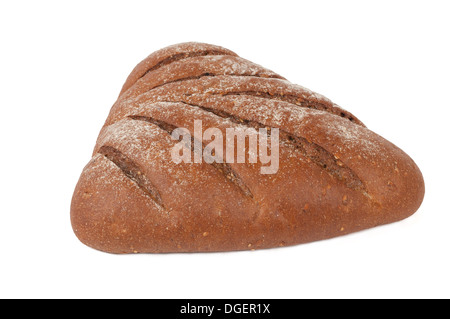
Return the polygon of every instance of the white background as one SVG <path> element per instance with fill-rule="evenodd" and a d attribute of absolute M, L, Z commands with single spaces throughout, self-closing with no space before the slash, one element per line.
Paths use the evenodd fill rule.
<path fill-rule="evenodd" d="M 449 164 L 450 6 L 448 1 L 110 1 L 0 1 L 0 136 L 1 140 L 0 219 L 0 297 L 7 298 L 443 298 L 450 298 L 450 253 Z M 188 41 L 206 42 L 223 46 L 333 100 L 356 115 L 371 129 L 396 144 L 410 155 L 422 170 L 426 184 L 426 197 L 419 211 L 408 220 L 338 238 L 294 247 L 248 252 L 226 253 L 146 255 L 112 255 L 96 251 L 81 244 L 72 232 L 69 215 L 71 196 L 82 169 L 89 159 L 98 133 L 126 78 L 136 64 L 152 52 L 168 45 Z"/>

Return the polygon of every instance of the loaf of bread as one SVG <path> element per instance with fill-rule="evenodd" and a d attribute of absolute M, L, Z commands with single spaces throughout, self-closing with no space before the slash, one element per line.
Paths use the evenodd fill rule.
<path fill-rule="evenodd" d="M 218 46 L 199 43 L 182 43 L 157 51 L 138 64 L 129 76 L 100 133 L 91 160 L 84 169 L 74 192 L 71 208 L 71 222 L 76 236 L 86 245 L 109 253 L 152 253 L 250 250 L 293 245 L 330 238 L 405 219 L 419 208 L 424 196 L 424 182 L 420 171 L 412 159 L 396 146 L 368 129 L 359 119 L 323 96 L 286 80 L 282 76 L 238 56 L 233 52 Z M 259 153 L 251 152 L 251 133 L 240 143 L 235 135 L 212 147 L 207 145 L 212 141 L 219 142 L 220 134 L 206 134 L 221 132 L 227 132 L 251 132 L 259 140 Z M 240 151 L 245 157 L 244 161 L 232 160 Z M 174 155 L 184 154 L 182 160 L 175 160 Z M 270 154 L 272 163 L 266 159 Z"/>

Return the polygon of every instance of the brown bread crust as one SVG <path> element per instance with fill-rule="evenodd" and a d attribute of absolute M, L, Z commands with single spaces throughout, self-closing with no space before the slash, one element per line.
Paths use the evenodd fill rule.
<path fill-rule="evenodd" d="M 184 43 L 157 51 L 140 63 L 129 76 L 99 135 L 92 159 L 84 169 L 74 193 L 71 209 L 71 220 L 75 234 L 86 245 L 110 253 L 136 253 L 225 251 L 257 249 L 291 245 L 329 238 L 400 220 L 413 214 L 421 204 L 424 194 L 424 183 L 420 171 L 411 158 L 394 145 L 368 129 L 353 115 L 319 94 L 289 82 L 275 73 L 240 57 L 225 48 L 201 43 Z M 278 172 L 272 175 L 260 174 L 261 163 L 173 163 L 170 151 L 177 142 L 169 135 L 177 128 L 186 128 L 193 136 L 195 120 L 202 120 L 202 129 L 217 128 L 224 132 L 226 128 L 278 128 L 280 132 L 280 164 Z"/>

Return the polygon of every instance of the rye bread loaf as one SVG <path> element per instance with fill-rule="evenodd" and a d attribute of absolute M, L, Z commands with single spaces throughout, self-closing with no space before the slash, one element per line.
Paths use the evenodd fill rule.
<path fill-rule="evenodd" d="M 411 158 L 394 145 L 368 129 L 353 115 L 321 95 L 286 80 L 282 76 L 238 56 L 231 51 L 217 46 L 199 43 L 183 43 L 157 51 L 138 64 L 129 76 L 99 135 L 92 159 L 84 169 L 74 193 L 71 208 L 71 221 L 76 236 L 89 247 L 112 253 L 194 252 L 248 250 L 293 245 L 338 236 L 403 219 L 414 213 L 421 204 L 424 194 L 424 182 L 420 171 Z M 177 142 L 170 136 L 176 128 L 185 128 L 194 136 L 194 120 L 202 120 L 202 131 L 210 128 L 227 129 L 266 128 L 279 130 L 279 168 L 275 174 L 261 174 L 262 163 L 234 163 L 175 163 L 171 157 L 171 151 Z"/>

